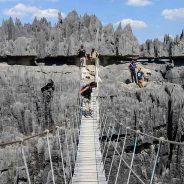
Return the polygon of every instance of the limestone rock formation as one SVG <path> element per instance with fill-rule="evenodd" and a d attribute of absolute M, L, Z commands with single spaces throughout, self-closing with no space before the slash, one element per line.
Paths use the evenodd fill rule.
<path fill-rule="evenodd" d="M 164 40 L 164 42 L 162 42 L 157 39 L 152 40 L 148 40 L 143 44 L 140 47 L 141 56 L 148 57 L 161 57 L 178 56 L 184 56 L 184 33 L 183 30 L 180 36 L 177 35 L 174 39 L 174 41 L 169 35 L 165 35 Z"/>
<path fill-rule="evenodd" d="M 0 56 L 12 55 L 15 56 L 35 55 L 39 58 L 43 58 L 47 56 L 68 56 L 75 55 L 80 45 L 83 44 L 86 48 L 87 52 L 90 53 L 93 47 L 97 49 L 101 55 L 108 56 L 115 55 L 123 56 L 132 55 L 139 55 L 145 57 L 157 57 L 180 56 L 184 56 L 184 31 L 173 40 L 169 35 L 165 35 L 163 43 L 157 39 L 148 40 L 143 44 L 139 44 L 137 39 L 134 35 L 130 26 L 128 25 L 122 29 L 121 23 L 115 31 L 112 24 L 103 26 L 100 20 L 94 15 L 88 16 L 90 15 L 79 16 L 75 10 L 73 10 L 61 22 L 61 17 L 58 15 L 58 23 L 54 26 L 44 18 L 39 19 L 35 18 L 31 24 L 24 24 L 24 26 L 18 18 L 13 22 L 12 18 L 3 21 L 0 31 L 1 36 L 0 41 Z"/>
<path fill-rule="evenodd" d="M 74 165 L 74 161 L 73 157 L 76 151 L 72 149 L 72 144 L 77 145 L 78 125 L 79 121 L 78 117 L 79 113 L 78 108 L 78 101 L 79 81 L 80 77 L 78 67 L 74 66 L 51 67 L 39 66 L 35 67 L 17 66 L 1 65 L 0 70 L 0 89 L 1 93 L 0 100 L 1 105 L 0 110 L 0 143 L 3 143 L 16 140 L 40 133 L 47 129 L 52 129 L 57 125 L 61 127 L 60 131 L 62 148 L 63 149 L 64 161 L 67 182 L 69 182 L 70 174 L 67 148 L 69 151 L 71 158 L 72 170 Z M 30 174 L 31 183 L 49 184 L 53 183 L 52 180 L 50 163 L 47 144 L 45 136 L 37 137 L 24 142 L 23 147 L 24 148 Z M 0 184 L 24 184 L 28 183 L 26 172 L 22 157 L 21 148 L 18 143 L 13 145 L 8 145 L 4 147 L 0 146 Z M 64 183 L 61 156 L 55 130 L 49 134 L 50 140 L 52 159 L 56 181 L 56 184 Z M 51 99 L 49 90 L 45 94 L 41 92 L 41 87 L 45 86 L 50 78 L 55 82 L 55 89 Z M 66 142 L 66 136 L 67 137 L 68 149 Z"/>
<path fill-rule="evenodd" d="M 180 36 L 180 38 L 177 34 L 176 38 L 175 38 L 173 43 L 171 47 L 171 51 L 173 56 L 184 56 L 184 30 L 183 30 Z"/>
<path fill-rule="evenodd" d="M 143 43 L 140 47 L 141 56 L 146 57 L 167 57 L 172 56 L 172 53 L 171 48 L 173 44 L 173 40 L 172 39 L 169 35 L 165 35 L 164 40 L 164 42 L 159 41 L 158 39 L 154 39 L 153 41 L 151 40 L 147 40 L 144 44 Z"/>
<path fill-rule="evenodd" d="M 0 40 L 1 45 L 0 50 L 0 55 L 24 56 L 28 54 L 37 56 L 39 58 L 43 58 L 47 56 L 68 56 L 75 55 L 80 45 L 83 44 L 85 47 L 88 53 L 90 53 L 93 47 L 97 49 L 101 55 L 117 55 L 117 49 L 120 55 L 126 55 L 139 54 L 138 42 L 129 26 L 120 31 L 118 30 L 115 32 L 112 25 L 102 26 L 101 20 L 100 22 L 95 15 L 90 16 L 86 14 L 83 16 L 79 16 L 76 11 L 73 11 L 68 14 L 66 18 L 62 20 L 62 24 L 60 18 L 58 20 L 60 23 L 52 27 L 50 23 L 44 18 L 39 20 L 35 18 L 32 24 L 28 24 L 22 25 L 19 19 L 16 19 L 15 24 L 11 18 L 4 22 L 0 28 L 0 32 L 2 36 Z M 16 48 L 21 46 L 21 48 Z"/>
<path fill-rule="evenodd" d="M 139 44 L 137 38 L 134 36 L 131 28 L 130 25 L 125 26 L 124 30 L 123 28 L 122 30 L 121 22 L 120 24 L 115 32 L 115 43 L 116 51 L 117 55 L 123 55 L 121 56 L 132 55 L 139 55 Z"/>
<path fill-rule="evenodd" d="M 99 52 L 100 54 L 103 53 L 103 55 L 107 55 L 107 56 L 111 55 L 115 55 L 116 54 L 115 51 L 115 47 L 114 32 L 113 25 L 111 24 L 106 25 L 108 26 L 103 27 L 101 38 L 101 43 L 99 47 Z"/>
<path fill-rule="evenodd" d="M 155 51 L 154 44 L 152 40 L 146 40 L 145 44 L 142 44 L 140 47 L 140 52 L 143 57 L 154 57 L 155 55 Z"/>
<path fill-rule="evenodd" d="M 106 126 L 105 123 L 102 125 L 105 126 L 107 131 L 110 126 L 113 127 L 114 123 L 116 122 L 113 135 L 113 145 L 115 146 L 117 139 L 117 135 L 120 128 L 120 139 L 118 143 L 118 151 L 120 152 L 122 148 L 125 134 L 125 127 L 129 126 L 133 129 L 138 129 L 144 133 L 158 137 L 163 137 L 170 140 L 180 142 L 184 141 L 183 137 L 184 133 L 183 125 L 184 119 L 184 98 L 183 87 L 184 81 L 168 81 L 164 79 L 159 71 L 164 66 L 160 64 L 153 64 L 145 65 L 145 68 L 149 68 L 152 75 L 149 80 L 144 89 L 140 89 L 136 84 L 126 84 L 126 82 L 130 77 L 127 64 L 102 67 L 101 68 L 100 76 L 103 82 L 100 87 L 101 103 L 101 121 L 107 120 Z M 183 183 L 184 179 L 182 172 L 183 170 L 184 146 L 171 145 L 167 143 L 163 143 L 161 149 L 158 160 L 154 179 L 154 183 L 166 183 L 170 184 Z M 134 160 L 133 169 L 145 183 L 149 183 L 158 147 L 158 141 L 146 136 L 139 136 L 137 147 Z M 129 130 L 125 147 L 125 152 L 123 156 L 124 160 L 130 165 L 134 144 L 135 134 Z M 126 183 L 127 181 L 129 170 L 122 160 L 118 181 L 118 183 Z M 117 171 L 117 166 L 120 160 L 116 153 L 114 160 L 110 177 L 110 183 L 114 183 Z M 108 150 L 106 163 L 105 165 L 106 173 L 109 173 L 109 171 L 114 151 L 112 144 Z M 183 71 L 183 67 L 170 69 L 175 77 L 178 70 L 178 74 Z M 138 180 L 132 175 L 130 179 L 130 183 L 135 184 Z M 102 140 L 102 148 L 104 148 L 106 142 Z M 103 136 L 109 135 L 107 133 L 103 132 Z M 108 144 L 106 144 L 105 151 L 107 151 Z M 120 122 L 123 126 L 119 126 Z"/>

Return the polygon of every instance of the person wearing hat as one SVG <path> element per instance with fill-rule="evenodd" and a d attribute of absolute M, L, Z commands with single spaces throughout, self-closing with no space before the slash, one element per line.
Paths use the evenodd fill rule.
<path fill-rule="evenodd" d="M 81 66 L 86 67 L 86 50 L 85 50 L 83 45 L 81 45 L 80 49 L 78 51 L 78 55 L 80 59 Z"/>
<path fill-rule="evenodd" d="M 137 74 L 138 86 L 141 88 L 145 87 L 144 86 L 144 74 L 141 69 L 141 67 L 139 67 Z"/>

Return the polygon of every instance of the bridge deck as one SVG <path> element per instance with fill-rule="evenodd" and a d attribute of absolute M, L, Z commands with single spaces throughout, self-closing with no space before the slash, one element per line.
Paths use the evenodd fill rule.
<path fill-rule="evenodd" d="M 91 95 L 91 108 L 93 112 L 92 117 L 88 118 L 82 117 L 80 129 L 79 142 L 77 156 L 74 173 L 73 178 L 72 180 L 73 184 L 103 184 L 107 184 L 105 176 L 104 165 L 103 167 L 102 156 L 100 146 L 99 138 L 98 123 L 97 119 L 98 113 L 98 104 L 96 99 L 96 95 L 97 89 L 94 89 Z"/>

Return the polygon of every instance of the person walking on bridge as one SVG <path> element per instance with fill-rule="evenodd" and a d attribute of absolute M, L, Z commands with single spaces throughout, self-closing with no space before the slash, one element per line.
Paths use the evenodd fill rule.
<path fill-rule="evenodd" d="M 129 66 L 129 69 L 131 74 L 132 84 L 135 80 L 135 83 L 137 83 L 136 74 L 136 65 L 134 60 L 132 60 Z"/>
<path fill-rule="evenodd" d="M 78 55 L 80 59 L 80 62 L 81 66 L 86 67 L 86 50 L 85 50 L 83 45 L 81 45 L 80 49 L 78 51 Z"/>

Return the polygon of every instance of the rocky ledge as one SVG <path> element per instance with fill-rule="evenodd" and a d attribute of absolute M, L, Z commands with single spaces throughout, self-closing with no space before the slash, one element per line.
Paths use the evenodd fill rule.
<path fill-rule="evenodd" d="M 105 165 L 106 175 L 108 175 L 114 151 L 114 147 L 117 140 L 119 129 L 120 131 L 120 137 L 117 149 L 121 153 L 122 148 L 125 135 L 126 127 L 128 127 L 159 138 L 162 137 L 169 140 L 180 142 L 184 142 L 184 90 L 183 86 L 184 82 L 183 74 L 184 68 L 183 66 L 168 69 L 168 64 L 158 64 L 152 63 L 144 65 L 140 63 L 141 66 L 149 82 L 145 82 L 145 87 L 141 89 L 134 83 L 130 83 L 130 74 L 128 68 L 128 64 L 114 65 L 103 67 L 100 70 L 100 75 L 102 82 L 100 85 L 100 107 L 102 127 L 105 127 L 106 131 L 102 132 L 102 148 L 105 150 L 104 155 L 104 160 L 106 154 L 106 161 Z M 184 167 L 183 161 L 184 157 L 184 146 L 172 145 L 165 143 L 161 145 L 161 148 L 158 161 L 156 166 L 156 170 L 153 183 L 158 184 L 180 184 L 184 183 L 183 169 Z M 137 174 L 145 183 L 149 183 L 158 148 L 158 141 L 149 137 L 143 136 L 139 136 L 134 160 L 133 169 Z M 135 138 L 135 133 L 128 131 L 128 134 L 123 157 L 130 166 Z M 120 174 L 118 178 L 118 183 L 126 183 L 127 181 L 129 170 L 122 161 L 120 169 Z M 114 159 L 110 179 L 110 183 L 114 183 L 120 158 L 116 152 Z M 132 174 L 129 182 L 132 184 L 138 183 L 137 178 Z M 108 142 L 112 139 L 112 145 L 108 148 Z M 106 119 L 106 125 L 104 122 Z"/>
<path fill-rule="evenodd" d="M 52 159 L 56 183 L 64 183 L 64 176 L 62 166 L 62 160 L 57 137 L 56 136 L 56 126 L 60 126 L 60 139 L 62 147 L 67 184 L 71 178 L 70 162 L 73 172 L 78 139 L 79 111 L 79 100 L 78 96 L 79 88 L 79 81 L 80 77 L 79 72 L 79 68 L 75 66 L 49 67 L 42 66 L 36 67 L 15 66 L 1 65 L 0 68 L 0 88 L 1 94 L 0 101 L 1 105 L 0 110 L 0 144 L 21 139 L 31 135 L 39 134 L 47 129 L 54 129 L 49 135 Z M 52 180 L 51 170 L 46 136 L 39 136 L 23 142 L 23 148 L 25 151 L 31 182 L 36 184 L 49 184 L 53 183 Z M 1 147 L 0 148 L 0 184 L 27 184 L 28 180 L 21 152 L 21 147 L 18 143 Z M 40 90 L 47 83 L 49 78 L 55 82 L 55 88 L 53 92 Z"/>

